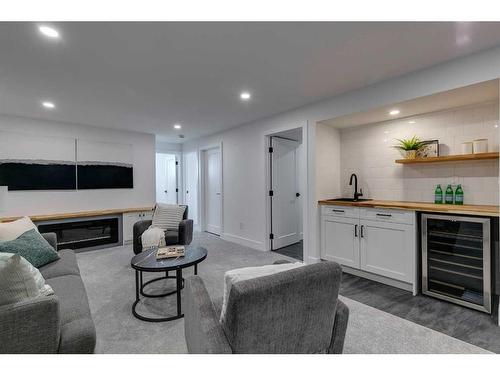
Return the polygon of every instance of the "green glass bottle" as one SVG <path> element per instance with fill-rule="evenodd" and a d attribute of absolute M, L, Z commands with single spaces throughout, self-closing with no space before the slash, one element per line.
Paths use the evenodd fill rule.
<path fill-rule="evenodd" d="M 455 192 L 455 199 L 454 201 L 456 205 L 463 205 L 464 201 L 464 194 L 460 184 L 459 184 L 456 189 Z"/>
<path fill-rule="evenodd" d="M 445 204 L 453 204 L 453 190 L 451 186 L 452 185 L 448 185 L 445 192 Z"/>
<path fill-rule="evenodd" d="M 440 184 L 438 184 L 435 190 L 435 204 L 442 204 L 443 202 L 443 192 Z"/>

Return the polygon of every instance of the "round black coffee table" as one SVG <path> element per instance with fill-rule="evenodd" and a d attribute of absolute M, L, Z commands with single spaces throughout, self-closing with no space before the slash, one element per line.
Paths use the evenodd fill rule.
<path fill-rule="evenodd" d="M 135 272 L 136 299 L 132 307 L 133 315 L 138 319 L 150 322 L 160 322 L 178 319 L 183 317 L 181 309 L 181 290 L 184 286 L 184 280 L 182 276 L 182 269 L 187 267 L 194 266 L 194 274 L 197 275 L 197 265 L 207 257 L 207 251 L 205 248 L 196 246 L 186 246 L 185 253 L 183 257 L 158 260 L 156 258 L 157 248 L 145 251 L 133 257 L 131 261 L 131 265 Z M 177 315 L 161 318 L 151 318 L 141 315 L 136 311 L 136 307 L 140 300 L 140 295 L 150 298 L 154 298 L 165 297 L 176 293 L 177 307 Z M 149 294 L 144 292 L 144 287 L 152 283 L 167 279 L 176 279 L 176 286 L 175 290 L 160 294 Z M 143 283 L 143 272 L 165 272 L 165 276 L 159 277 Z M 169 276 L 169 271 L 175 271 L 176 276 Z"/>

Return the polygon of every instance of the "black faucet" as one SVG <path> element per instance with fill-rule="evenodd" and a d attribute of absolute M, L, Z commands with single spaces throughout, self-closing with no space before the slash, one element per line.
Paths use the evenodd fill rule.
<path fill-rule="evenodd" d="M 363 196 L 362 190 L 361 188 L 359 194 L 358 191 L 358 180 L 357 175 L 353 173 L 350 177 L 350 180 L 349 184 L 351 187 L 353 182 L 353 178 L 355 179 L 354 192 L 354 201 L 357 201 L 360 196 Z"/>

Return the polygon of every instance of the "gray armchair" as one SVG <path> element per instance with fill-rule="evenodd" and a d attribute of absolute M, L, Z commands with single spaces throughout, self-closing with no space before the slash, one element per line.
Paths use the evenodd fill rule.
<path fill-rule="evenodd" d="M 282 272 L 276 274 L 238 282 L 233 285 L 228 298 L 225 319 L 219 322 L 219 309 L 211 301 L 202 279 L 196 275 L 186 279 L 185 336 L 189 353 L 330 353 L 342 353 L 349 312 L 347 306 L 338 299 L 342 271 L 340 266 L 333 262 L 322 262 Z"/>
<path fill-rule="evenodd" d="M 185 209 L 183 219 L 180 223 L 178 230 L 169 230 L 165 232 L 165 237 L 166 245 L 188 245 L 192 242 L 193 230 L 193 220 L 188 219 L 188 206 L 182 205 Z M 136 255 L 142 252 L 142 244 L 141 235 L 152 225 L 152 220 L 143 220 L 135 223 L 133 227 L 133 250 Z"/>

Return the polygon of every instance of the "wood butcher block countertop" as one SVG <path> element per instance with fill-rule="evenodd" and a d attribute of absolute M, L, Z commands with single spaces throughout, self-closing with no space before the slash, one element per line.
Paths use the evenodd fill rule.
<path fill-rule="evenodd" d="M 438 212 L 442 213 L 463 214 L 499 217 L 499 206 L 489 205 L 454 205 L 438 204 L 422 202 L 397 201 L 383 200 L 373 200 L 356 202 L 325 200 L 321 200 L 317 202 L 321 205 L 330 205 L 349 206 L 375 208 L 390 208 L 415 211 Z"/>
<path fill-rule="evenodd" d="M 151 211 L 154 207 L 141 207 L 137 208 L 130 208 L 116 209 L 98 210 L 77 212 L 67 213 L 61 213 L 41 215 L 24 215 L 29 216 L 32 221 L 38 221 L 55 220 L 75 218 L 90 217 L 98 216 L 113 215 L 136 212 Z M 18 216 L 16 217 L 0 217 L 0 222 L 4 222 L 13 221 L 18 219 L 22 216 Z"/>

